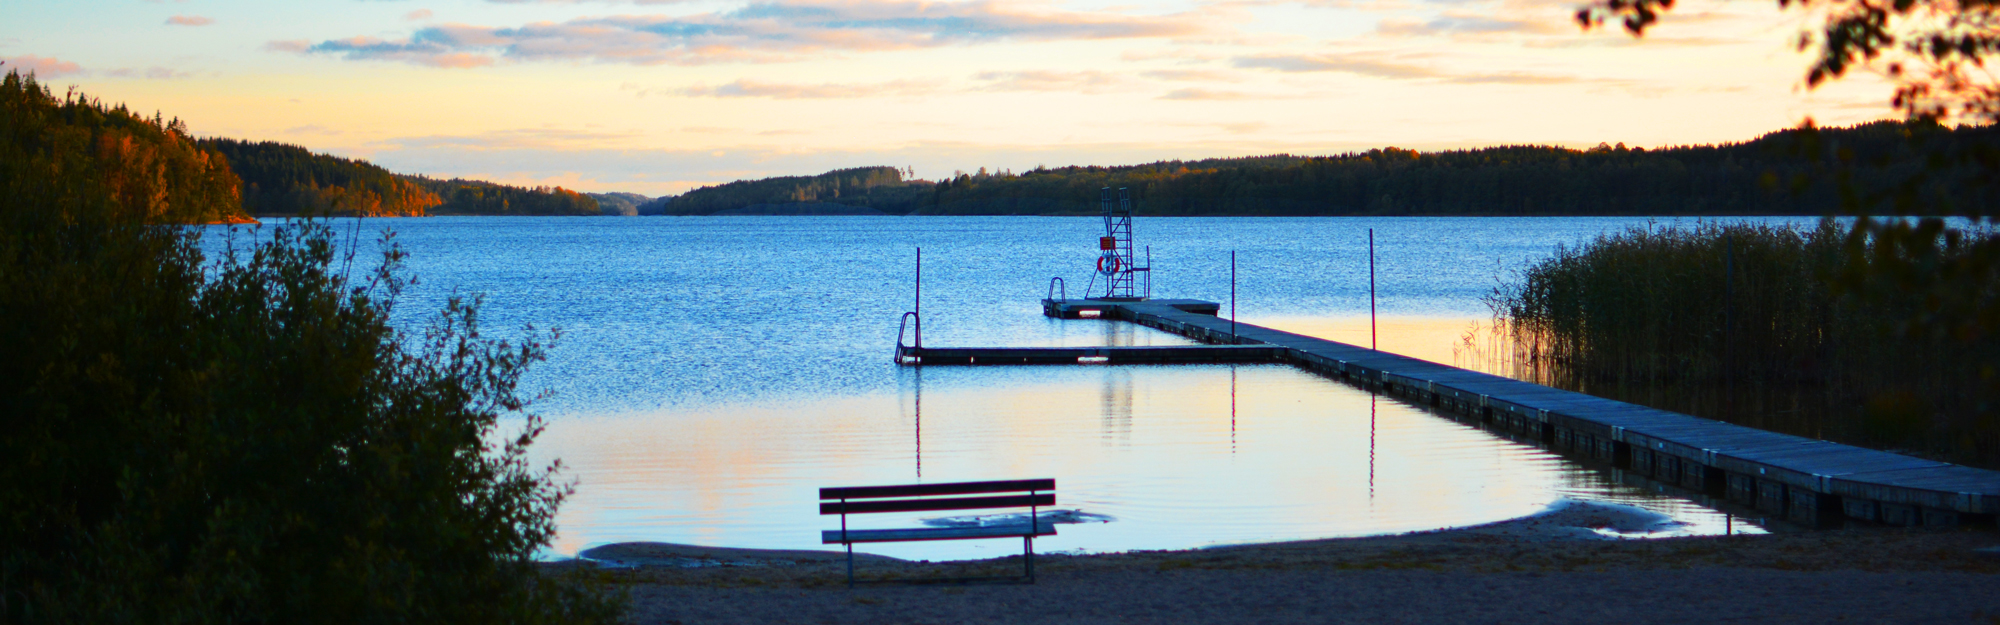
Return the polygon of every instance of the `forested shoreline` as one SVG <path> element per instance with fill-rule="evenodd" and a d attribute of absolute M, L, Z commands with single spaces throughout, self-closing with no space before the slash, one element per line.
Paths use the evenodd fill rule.
<path fill-rule="evenodd" d="M 240 208 L 239 179 L 222 156 L 199 146 L 179 119 L 145 118 L 122 105 L 108 106 L 95 99 L 72 93 L 59 100 L 31 77 L 9 71 L 0 88 L 0 164 L 0 193 L 26 207 L 38 204 L 55 205 L 74 194 L 71 189 L 86 187 L 101 191 L 109 210 L 123 217 L 157 223 L 237 223 L 251 221 Z"/>
<path fill-rule="evenodd" d="M 419 175 L 396 174 L 366 161 L 315 153 L 301 146 L 274 142 L 256 142 L 210 137 L 197 142 L 201 147 L 224 155 L 242 181 L 243 210 L 251 214 L 269 216 L 337 215 L 390 217 L 436 215 L 601 215 L 597 200 L 583 194 L 559 187 L 519 187 L 476 180 L 457 179 L 441 180 Z"/>
<path fill-rule="evenodd" d="M 1924 162 L 1925 152 L 1960 143 L 1993 140 L 1994 130 L 1985 127 L 1929 128 L 1885 121 L 1844 128 L 1783 130 L 1740 143 L 1647 149 L 1605 145 L 1586 150 L 1546 146 L 1510 146 L 1431 152 L 1388 148 L 1330 156 L 1279 155 L 1162 162 L 1122 167 L 1082 166 L 957 174 L 940 181 L 906 180 L 895 167 L 841 169 L 816 176 L 779 177 L 699 188 L 670 200 L 668 214 L 711 215 L 763 204 L 822 203 L 871 208 L 896 215 L 1094 215 L 1101 187 L 1129 188 L 1142 214 L 1187 216 L 1344 215 L 1530 216 L 1535 215 L 1822 215 L 1839 203 L 1843 187 L 1877 192 L 1904 180 Z M 1921 191 L 1943 201 L 1953 201 L 1958 188 L 1944 183 Z M 1913 132 L 1930 137 L 1919 146 L 1909 140 Z"/>
<path fill-rule="evenodd" d="M 665 213 L 672 215 L 709 215 L 734 212 L 761 205 L 828 204 L 869 209 L 895 215 L 911 214 L 920 210 L 932 196 L 936 183 L 923 180 L 905 180 L 903 169 L 881 166 L 841 169 L 813 176 L 787 176 L 745 181 L 741 180 L 715 186 L 699 188 L 673 198 L 666 204 Z"/>

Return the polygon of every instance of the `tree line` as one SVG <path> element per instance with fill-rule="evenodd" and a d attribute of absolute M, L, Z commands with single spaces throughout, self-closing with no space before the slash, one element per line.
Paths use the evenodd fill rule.
<path fill-rule="evenodd" d="M 1839 204 L 1844 189 L 1880 190 L 1902 183 L 1924 162 L 1925 153 L 1958 144 L 1993 140 L 1990 127 L 1918 128 L 1906 123 L 1883 121 L 1844 128 L 1784 130 L 1739 143 L 1646 149 L 1604 144 L 1587 150 L 1527 145 L 1427 152 L 1392 147 L 1330 156 L 1279 155 L 1158 162 L 1143 165 L 1043 167 L 1017 174 L 1008 171 L 960 173 L 935 182 L 904 179 L 895 167 L 872 167 L 732 183 L 694 190 L 670 201 L 672 214 L 703 215 L 751 205 L 818 201 L 870 207 L 892 214 L 961 215 L 1095 214 L 1101 187 L 1128 188 L 1146 215 L 1818 215 Z M 1918 191 L 1941 203 L 1973 201 L 1947 176 Z M 1930 137 L 1922 142 L 1911 142 L 1913 133 Z"/>
<path fill-rule="evenodd" d="M 103 191 L 119 211 L 133 218 L 154 222 L 217 223 L 250 221 L 240 206 L 239 179 L 222 156 L 198 145 L 178 119 L 166 120 L 156 113 L 150 120 L 122 106 L 105 106 L 101 101 L 72 92 L 59 99 L 32 77 L 9 71 L 0 88 L 0 163 L 6 176 L 0 178 L 0 191 L 18 201 L 52 206 L 73 189 L 86 187 Z"/>
<path fill-rule="evenodd" d="M 597 200 L 561 187 L 540 186 L 530 188 L 463 179 L 438 180 L 418 175 L 398 175 L 366 161 L 314 153 L 301 146 L 272 142 L 253 142 L 222 138 L 200 140 L 200 146 L 223 155 L 241 179 L 244 210 L 259 215 L 421 216 L 430 214 L 447 215 L 599 215 Z"/>
<path fill-rule="evenodd" d="M 827 203 L 869 208 L 892 214 L 906 214 L 917 212 L 931 195 L 932 183 L 920 180 L 905 180 L 903 169 L 881 166 L 835 170 L 813 176 L 788 176 L 736 182 L 695 189 L 671 199 L 665 206 L 666 215 L 704 215 L 761 204 Z"/>
<path fill-rule="evenodd" d="M 243 210 L 257 215 L 313 215 L 420 216 L 443 203 L 439 196 L 387 170 L 364 161 L 313 153 L 303 147 L 275 142 L 255 142 L 224 138 L 201 139 L 201 147 L 223 154 L 242 181 Z"/>
<path fill-rule="evenodd" d="M 435 215 L 572 216 L 589 216 L 602 214 L 597 200 L 585 194 L 555 186 L 518 187 L 482 181 L 455 178 L 443 180 L 417 175 L 402 177 L 441 199 L 441 203 L 430 211 Z"/>

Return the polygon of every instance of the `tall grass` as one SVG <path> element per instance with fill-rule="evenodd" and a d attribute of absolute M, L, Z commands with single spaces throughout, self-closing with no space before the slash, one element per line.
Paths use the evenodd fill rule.
<path fill-rule="evenodd" d="M 1837 277 L 1870 276 L 1877 246 L 1830 219 L 1810 228 L 1718 223 L 1636 227 L 1574 247 L 1560 246 L 1552 257 L 1532 265 L 1489 298 L 1496 320 L 1512 341 L 1516 375 L 1536 382 L 1768 429 L 1867 446 L 1900 450 L 1980 466 L 2000 466 L 2000 425 L 1995 418 L 1995 364 L 2000 362 L 2000 340 L 1987 336 L 1919 331 L 1932 305 L 1922 293 L 1901 294 L 1889 289 L 1853 289 Z M 1947 256 L 1965 248 L 1958 238 L 1939 247 Z"/>

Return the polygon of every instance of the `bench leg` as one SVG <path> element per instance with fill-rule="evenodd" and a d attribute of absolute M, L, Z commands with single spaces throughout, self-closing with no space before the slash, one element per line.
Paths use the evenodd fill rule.
<path fill-rule="evenodd" d="M 854 586 L 854 568 L 852 543 L 846 543 L 847 557 L 847 569 L 848 585 L 851 590 Z"/>
<path fill-rule="evenodd" d="M 1024 543 L 1025 563 L 1027 576 L 1030 583 L 1034 583 L 1035 579 L 1034 566 L 1034 554 L 1032 546 L 1033 536 L 1024 536 Z"/>

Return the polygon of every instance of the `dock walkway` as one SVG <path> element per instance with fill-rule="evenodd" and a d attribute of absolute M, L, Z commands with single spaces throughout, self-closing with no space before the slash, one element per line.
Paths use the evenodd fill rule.
<path fill-rule="evenodd" d="M 1893 525 L 1938 526 L 1993 522 L 2000 513 L 2000 472 L 1963 466 L 1755 429 L 1588 395 L 1216 317 L 1218 305 L 1197 300 L 1043 300 L 1045 315 L 1061 318 L 1097 316 L 1140 324 L 1210 344 L 1203 346 L 1100 348 L 990 348 L 954 353 L 951 348 L 922 348 L 920 360 L 926 364 L 1009 364 L 1097 362 L 1281 362 L 1423 404 L 1471 415 L 1547 444 L 1552 450 L 1582 456 L 1699 492 L 1718 496 L 1808 525 L 1826 525 L 1845 517 Z"/>

